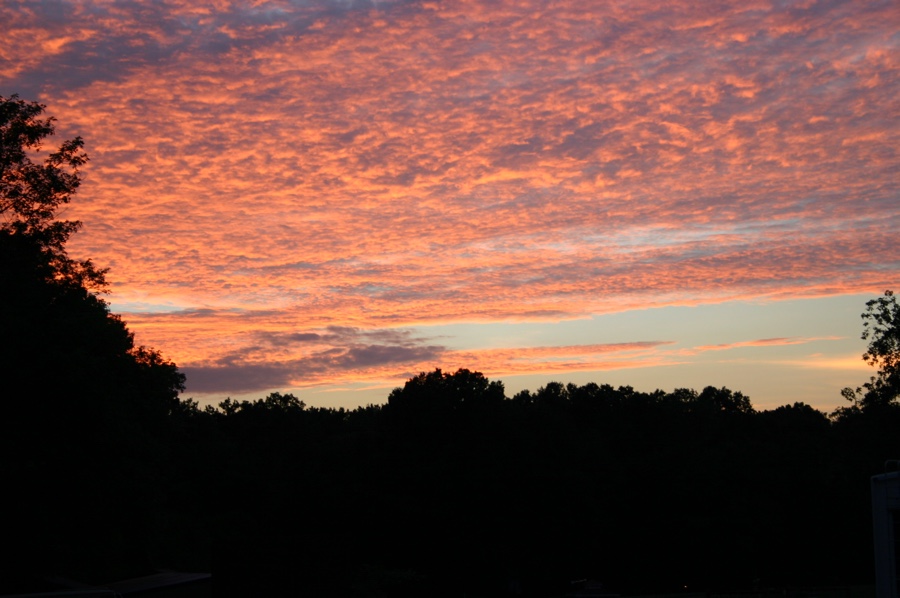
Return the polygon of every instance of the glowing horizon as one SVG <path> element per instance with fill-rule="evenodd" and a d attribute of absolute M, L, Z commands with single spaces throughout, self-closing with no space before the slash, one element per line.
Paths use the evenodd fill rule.
<path fill-rule="evenodd" d="M 497 377 L 618 371 L 669 371 L 710 365 L 711 356 L 750 350 L 761 378 L 775 360 L 808 381 L 806 348 L 827 353 L 821 363 L 839 363 L 859 351 L 858 322 L 798 330 L 785 305 L 802 300 L 809 311 L 846 308 L 840 297 L 872 297 L 898 283 L 900 203 L 900 13 L 890 1 L 715 2 L 605 2 L 590 6 L 569 2 L 236 2 L 201 7 L 175 0 L 168 2 L 9 2 L 0 7 L 7 42 L 0 50 L 0 95 L 42 101 L 58 120 L 59 139 L 82 135 L 91 158 L 82 188 L 63 216 L 85 221 L 71 249 L 111 268 L 112 302 L 141 342 L 159 349 L 188 372 L 188 394 L 209 397 L 277 389 L 391 387 L 417 371 L 466 367 Z M 655 315 L 716 306 L 766 306 L 771 314 L 752 329 L 729 334 L 698 319 L 697 339 Z M 632 316 L 645 318 L 615 336 L 591 325 Z M 594 336 L 575 341 L 571 322 L 582 322 Z M 866 380 L 862 360 L 846 383 Z M 839 403 L 838 387 L 819 404 Z M 508 339 L 486 338 L 502 325 Z M 462 332 L 437 335 L 443 325 Z"/>

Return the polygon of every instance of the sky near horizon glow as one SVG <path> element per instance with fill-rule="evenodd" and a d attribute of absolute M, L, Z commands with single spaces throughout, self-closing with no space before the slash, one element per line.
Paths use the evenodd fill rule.
<path fill-rule="evenodd" d="M 900 8 L 894 0 L 604 1 L 216 1 L 10 1 L 0 4 L 0 95 L 40 101 L 58 121 L 58 140 L 81 134 L 90 157 L 83 186 L 63 216 L 85 222 L 70 250 L 110 268 L 112 307 L 144 343 L 174 360 L 188 376 L 186 394 L 205 402 L 290 390 L 312 405 L 349 406 L 384 401 L 391 388 L 420 371 L 466 367 L 505 381 L 509 392 L 554 381 L 629 384 L 640 390 L 725 386 L 747 393 L 758 408 L 801 400 L 828 411 L 841 403 L 839 388 L 867 380 L 859 315 L 868 299 L 900 284 Z"/>

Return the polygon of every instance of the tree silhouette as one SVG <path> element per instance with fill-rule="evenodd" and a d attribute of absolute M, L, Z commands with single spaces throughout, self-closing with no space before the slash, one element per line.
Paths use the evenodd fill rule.
<path fill-rule="evenodd" d="M 71 235 L 81 227 L 80 221 L 60 220 L 56 218 L 57 210 L 69 202 L 80 185 L 79 169 L 89 160 L 83 150 L 83 140 L 79 137 L 63 142 L 57 150 L 49 153 L 42 162 L 35 162 L 31 157 L 41 154 L 45 141 L 55 133 L 54 117 L 40 118 L 46 107 L 42 104 L 24 101 L 14 95 L 8 98 L 0 96 L 0 231 L 5 235 L 28 239 L 40 249 L 56 281 L 100 290 L 105 287 L 104 271 L 96 268 L 90 260 L 76 261 L 67 255 L 65 245 Z"/>
<path fill-rule="evenodd" d="M 17 512 L 5 537 L 16 547 L 15 560 L 0 576 L 0 588 L 7 580 L 3 575 L 26 576 L 50 572 L 111 578 L 146 566 L 165 487 L 157 476 L 167 458 L 171 414 L 182 411 L 178 397 L 185 379 L 175 365 L 150 348 L 135 346 L 133 335 L 100 295 L 106 288 L 104 272 L 90 261 L 70 258 L 65 244 L 81 223 L 56 218 L 59 208 L 68 203 L 80 184 L 79 168 L 87 162 L 80 137 L 65 142 L 39 160 L 54 129 L 54 118 L 42 118 L 44 105 L 0 96 L 0 281 L 0 377 L 4 382 L 4 415 L 0 422 L 0 448 L 4 457 L 2 475 Z"/>
<path fill-rule="evenodd" d="M 500 405 L 505 398 L 503 383 L 488 380 L 483 374 L 465 369 L 460 369 L 450 375 L 437 369 L 432 372 L 423 372 L 408 380 L 403 387 L 394 389 L 388 397 L 389 411 L 401 417 L 412 416 L 420 418 L 432 416 L 441 418 L 454 412 L 459 414 L 481 412 Z"/>
<path fill-rule="evenodd" d="M 900 395 L 900 306 L 892 290 L 886 290 L 883 296 L 866 302 L 866 311 L 861 314 L 864 324 L 861 339 L 869 341 L 867 350 L 862 357 L 869 365 L 879 368 L 877 374 L 857 389 L 847 388 L 842 389 L 842 395 L 854 405 L 850 408 L 869 409 L 896 403 Z"/>
<path fill-rule="evenodd" d="M 772 588 L 792 584 L 845 584 L 867 579 L 871 570 L 868 480 L 900 447 L 900 409 L 896 409 L 900 315 L 892 292 L 867 304 L 863 337 L 871 341 L 865 357 L 880 373 L 854 395 L 861 403 L 831 419 L 804 403 L 758 413 L 743 393 L 715 387 L 642 392 L 630 386 L 551 384 L 506 398 L 503 385 L 471 370 L 422 372 L 391 392 L 386 405 L 351 410 L 307 407 L 297 396 L 275 392 L 255 401 L 223 401 L 216 410 L 178 399 L 184 378 L 158 351 L 135 346 L 132 334 L 103 299 L 104 271 L 69 256 L 65 245 L 80 223 L 57 219 L 58 208 L 73 198 L 86 157 L 78 137 L 38 161 L 41 146 L 53 132 L 53 118 L 41 118 L 45 107 L 13 98 L 0 98 L 0 375 L 4 385 L 0 438 L 0 472 L 7 508 L 0 532 L 13 553 L 0 569 L 0 594 L 31 589 L 22 578 L 64 574 L 83 581 L 111 581 L 152 567 L 199 563 L 215 544 L 217 595 L 563 596 L 574 579 L 595 578 L 622 592 Z"/>

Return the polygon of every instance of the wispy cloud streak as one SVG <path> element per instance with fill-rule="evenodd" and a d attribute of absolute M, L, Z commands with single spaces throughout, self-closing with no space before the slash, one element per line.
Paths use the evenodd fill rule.
<path fill-rule="evenodd" d="M 240 392 L 271 387 L 328 385 L 351 374 L 355 380 L 381 381 L 406 377 L 438 366 L 451 370 L 477 363 L 480 370 L 490 375 L 510 375 L 522 373 L 548 373 L 583 370 L 598 370 L 668 363 L 673 361 L 655 353 L 655 348 L 672 343 L 660 341 L 559 346 L 539 346 L 469 350 L 452 350 L 405 329 L 369 330 L 341 327 L 331 327 L 320 331 L 285 333 L 260 332 L 250 335 L 253 340 L 203 363 L 186 367 L 189 391 L 205 393 Z"/>
<path fill-rule="evenodd" d="M 841 340 L 841 337 L 814 337 L 812 338 L 771 338 L 710 345 L 703 345 L 694 347 L 691 349 L 683 350 L 681 354 L 692 354 L 700 352 L 728 350 L 737 348 L 758 347 L 765 347 L 799 345 L 817 341 L 828 340 Z"/>

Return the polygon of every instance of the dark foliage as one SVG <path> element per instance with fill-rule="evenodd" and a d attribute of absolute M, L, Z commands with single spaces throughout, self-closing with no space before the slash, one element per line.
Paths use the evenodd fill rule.
<path fill-rule="evenodd" d="M 228 472 L 231 510 L 218 545 L 216 578 L 236 595 L 255 590 L 341 595 L 505 595 L 513 589 L 532 596 L 564 594 L 569 579 L 595 578 L 620 591 L 733 590 L 868 582 L 871 577 L 871 544 L 868 477 L 879 472 L 885 458 L 899 451 L 900 412 L 889 411 L 876 417 L 861 412 L 836 422 L 804 403 L 756 413 L 745 396 L 727 389 L 642 393 L 627 387 L 552 384 L 511 398 L 483 399 L 498 387 L 467 369 L 449 375 L 438 370 L 417 376 L 391 394 L 389 405 L 352 411 L 295 410 L 289 433 L 280 414 L 267 421 L 252 418 L 263 402 L 225 405 L 215 417 L 235 448 Z M 477 406 L 472 414 L 462 411 L 467 403 Z"/>
<path fill-rule="evenodd" d="M 86 160 L 79 139 L 65 142 L 38 164 L 32 160 L 53 130 L 53 119 L 40 119 L 44 106 L 0 96 L 0 337 L 0 378 L 3 382 L 3 416 L 0 422 L 3 488 L 12 510 L 5 519 L 3 537 L 13 555 L 0 574 L 0 583 L 11 588 L 48 574 L 77 576 L 84 579 L 130 574 L 150 565 L 154 548 L 160 544 L 158 513 L 166 498 L 165 478 L 170 461 L 168 442 L 184 379 L 175 366 L 152 350 L 134 345 L 132 334 L 98 294 L 104 288 L 104 274 L 89 262 L 69 258 L 65 245 L 80 223 L 55 219 L 57 209 L 68 201 L 80 182 L 77 170 Z"/>
<path fill-rule="evenodd" d="M 564 596 L 574 579 L 593 578 L 622 593 L 764 589 L 869 582 L 872 575 L 868 478 L 900 453 L 900 408 L 894 400 L 863 402 L 829 417 L 803 403 L 757 413 L 746 396 L 725 388 L 639 392 L 628 386 L 552 384 L 507 398 L 502 384 L 470 370 L 421 373 L 390 394 L 387 404 L 354 410 L 310 408 L 292 394 L 273 393 L 256 401 L 224 401 L 217 410 L 178 398 L 184 376 L 156 351 L 134 346 L 132 335 L 100 296 L 104 274 L 89 262 L 70 259 L 64 245 L 79 223 L 54 220 L 56 207 L 68 201 L 78 184 L 77 168 L 86 161 L 77 138 L 37 165 L 28 157 L 53 130 L 52 120 L 39 120 L 44 107 L 0 97 L 0 372 L 3 382 L 3 415 L 0 419 L 0 471 L 8 508 L 1 535 L 12 551 L 0 574 L 0 593 L 34 589 L 51 574 L 97 583 L 161 568 L 212 569 L 217 596 Z M 884 372 L 884 385 L 892 384 L 897 345 L 874 344 L 867 355 Z M 871 317 L 895 313 L 888 294 Z"/>
<path fill-rule="evenodd" d="M 895 295 L 890 289 L 881 297 L 866 302 L 866 311 L 861 316 L 864 322 L 861 338 L 870 342 L 862 358 L 870 365 L 878 368 L 877 375 L 856 389 L 846 388 L 842 390 L 843 396 L 851 402 L 851 406 L 840 411 L 862 409 L 878 410 L 887 405 L 896 404 L 900 398 L 900 306 Z"/>

